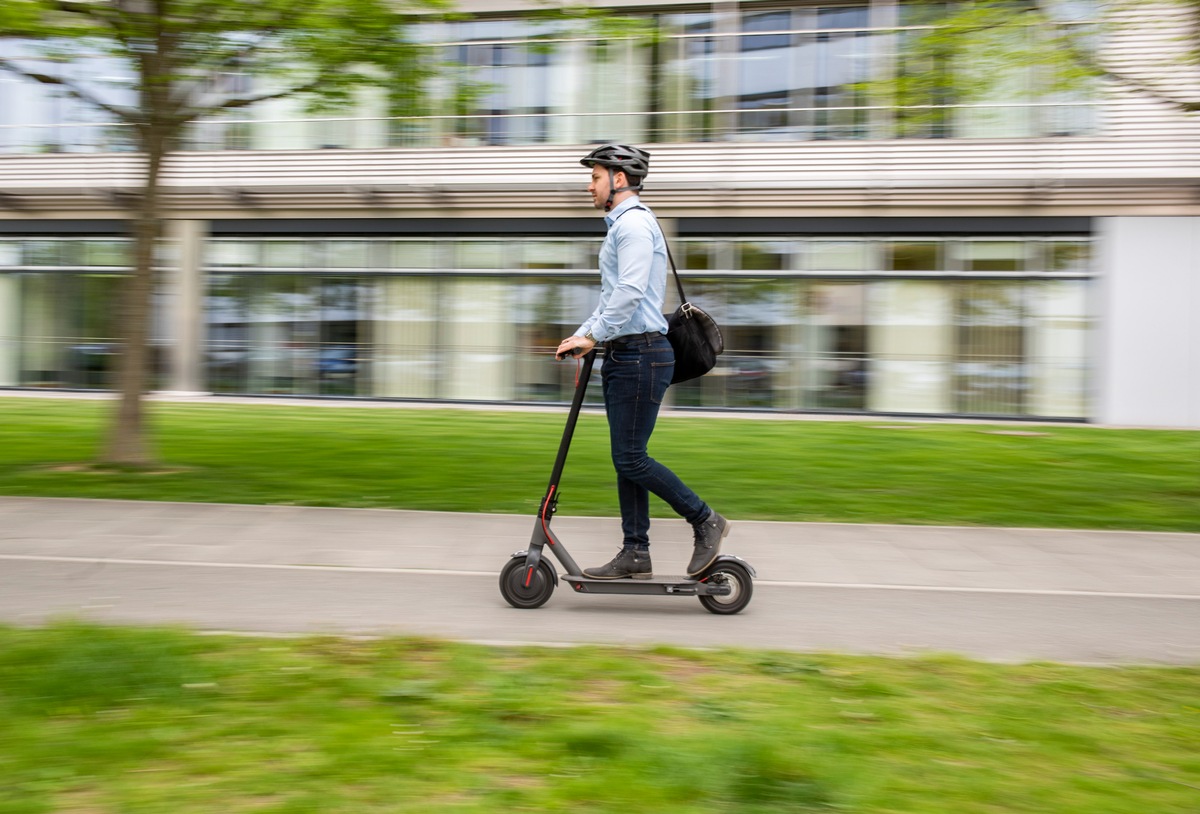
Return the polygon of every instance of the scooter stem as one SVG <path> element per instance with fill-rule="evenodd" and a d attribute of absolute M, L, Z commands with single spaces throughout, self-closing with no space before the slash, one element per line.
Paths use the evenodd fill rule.
<path fill-rule="evenodd" d="M 538 516 L 526 555 L 527 578 L 531 578 L 541 558 L 543 546 L 551 544 L 555 554 L 569 575 L 580 575 L 581 569 L 550 529 L 550 521 L 556 511 L 558 498 L 557 487 L 562 475 L 576 424 L 580 413 L 596 355 L 595 348 L 584 355 L 565 428 L 547 489 L 540 506 Z"/>
<path fill-rule="evenodd" d="M 574 432 L 584 399 L 596 356 L 596 350 L 593 348 L 584 355 L 566 424 L 556 459 L 548 485 L 547 494 L 558 485 L 562 475 Z"/>

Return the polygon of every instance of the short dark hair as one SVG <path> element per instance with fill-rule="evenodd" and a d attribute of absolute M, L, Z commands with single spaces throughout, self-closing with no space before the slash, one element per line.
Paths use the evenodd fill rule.
<path fill-rule="evenodd" d="M 616 170 L 622 172 L 626 175 L 627 185 L 631 187 L 641 187 L 645 176 L 641 176 L 622 170 Z"/>

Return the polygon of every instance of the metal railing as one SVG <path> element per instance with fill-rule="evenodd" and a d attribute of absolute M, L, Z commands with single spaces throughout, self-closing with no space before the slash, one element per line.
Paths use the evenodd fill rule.
<path fill-rule="evenodd" d="M 187 151 L 216 151 L 470 147 L 586 143 L 602 136 L 640 142 L 787 141 L 887 138 L 954 138 L 973 120 L 995 123 L 999 135 L 1015 138 L 1092 134 L 1096 102 L 1060 102 L 893 106 L 879 105 L 807 106 L 587 113 L 534 112 L 382 117 L 328 117 L 206 120 L 190 123 L 178 148 Z M 103 122 L 99 123 L 0 124 L 0 154 L 131 152 L 138 148 L 131 124 Z"/>

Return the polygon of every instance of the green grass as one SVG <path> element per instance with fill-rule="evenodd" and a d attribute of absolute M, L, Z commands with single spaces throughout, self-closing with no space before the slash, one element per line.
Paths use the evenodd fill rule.
<path fill-rule="evenodd" d="M 1045 664 L 987 665 L 949 657 L 894 659 L 741 651 L 490 648 L 407 639 L 353 641 L 319 638 L 292 640 L 200 636 L 178 631 L 59 623 L 42 630 L 0 629 L 0 814 L 174 814 L 438 812 L 679 812 L 853 812 L 1091 814 L 1196 812 L 1200 777 L 1200 668 L 1091 668 Z"/>
<path fill-rule="evenodd" d="M 1079 426 L 1001 426 L 879 421 L 783 421 L 667 415 L 661 419 L 650 449 L 725 515 L 748 519 L 1200 531 L 1200 432 L 1105 429 Z M 94 458 L 112 406 L 101 402 L 8 397 L 0 401 L 0 494 L 417 509 L 532 514 L 544 490 L 566 412 L 479 412 L 453 409 L 329 408 L 287 405 L 151 404 L 153 435 L 164 466 L 152 472 L 100 472 L 71 466 Z M 604 417 L 590 411 L 582 417 L 562 487 L 564 514 L 618 515 Z M 657 515 L 670 510 L 655 503 Z"/>

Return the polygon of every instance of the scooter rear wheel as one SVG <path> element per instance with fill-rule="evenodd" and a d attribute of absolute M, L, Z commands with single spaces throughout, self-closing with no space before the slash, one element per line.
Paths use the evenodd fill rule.
<path fill-rule="evenodd" d="M 738 613 L 749 604 L 753 593 L 753 584 L 751 575 L 745 567 L 735 562 L 719 562 L 703 577 L 704 581 L 730 585 L 731 593 L 723 596 L 709 595 L 699 595 L 699 600 L 706 609 L 715 614 L 722 615 L 730 615 Z"/>
<path fill-rule="evenodd" d="M 505 600 L 515 608 L 530 609 L 539 607 L 549 600 L 554 590 L 555 580 L 552 566 L 544 560 L 540 561 L 533 574 L 529 574 L 523 557 L 511 559 L 502 570 L 499 579 L 500 590 Z"/>

